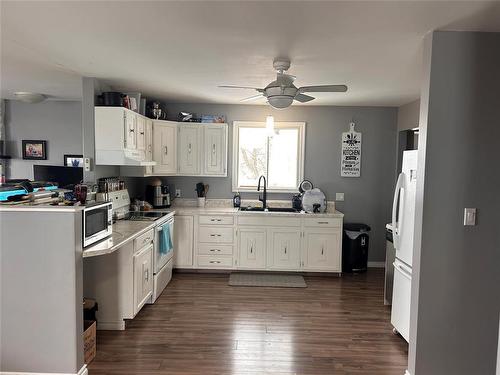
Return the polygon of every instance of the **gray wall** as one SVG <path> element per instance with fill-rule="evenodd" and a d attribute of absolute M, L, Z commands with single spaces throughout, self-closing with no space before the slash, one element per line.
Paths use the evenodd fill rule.
<path fill-rule="evenodd" d="M 81 102 L 73 101 L 49 101 L 33 104 L 7 100 L 5 108 L 6 116 L 7 154 L 11 155 L 13 159 L 9 162 L 9 167 L 7 171 L 7 178 L 33 178 L 33 164 L 64 165 L 63 154 L 82 154 L 81 117 Z M 47 160 L 35 161 L 22 159 L 22 139 L 47 140 Z"/>
<path fill-rule="evenodd" d="M 420 104 L 420 100 L 416 100 L 416 101 L 409 103 L 398 108 L 398 131 L 411 129 L 419 126 Z"/>
<path fill-rule="evenodd" d="M 421 135 L 419 154 L 420 172 L 417 178 L 417 211 L 414 273 L 417 277 L 412 288 L 412 308 L 409 361 L 409 370 L 412 375 L 440 375 L 444 374 L 465 375 L 492 375 L 496 370 L 500 304 L 500 231 L 500 205 L 498 163 L 500 159 L 500 150 L 498 146 L 500 110 L 498 88 L 500 84 L 500 33 L 436 32 L 427 38 L 424 65 L 426 75 L 422 92 Z M 477 226 L 463 227 L 463 207 L 476 207 L 478 211 Z"/>
<path fill-rule="evenodd" d="M 373 261 L 383 261 L 385 257 L 385 224 L 390 221 L 390 214 L 395 176 L 395 159 L 397 119 L 397 108 L 369 107 L 294 106 L 283 111 L 273 110 L 268 106 L 241 105 L 185 104 L 171 104 L 166 106 L 169 117 L 175 120 L 178 113 L 182 110 L 206 114 L 224 114 L 229 124 L 229 176 L 225 178 L 176 177 L 163 179 L 168 183 L 182 190 L 183 197 L 195 197 L 195 183 L 202 181 L 210 185 L 208 198 L 230 198 L 234 195 L 231 189 L 232 147 L 232 122 L 236 120 L 265 121 L 265 115 L 273 114 L 276 121 L 306 121 L 305 170 L 305 178 L 310 179 L 315 186 L 322 189 L 329 200 L 334 200 L 336 192 L 345 192 L 345 202 L 338 202 L 337 206 L 339 210 L 345 213 L 345 222 L 365 222 L 373 228 L 369 259 Z M 348 124 L 353 118 L 356 123 L 356 129 L 363 133 L 362 158 L 361 178 L 340 178 L 341 133 L 348 130 Z M 270 199 L 282 198 L 290 199 L 292 194 L 271 194 Z M 257 197 L 257 193 L 246 193 L 244 197 Z M 138 182 L 144 185 L 147 180 Z"/>

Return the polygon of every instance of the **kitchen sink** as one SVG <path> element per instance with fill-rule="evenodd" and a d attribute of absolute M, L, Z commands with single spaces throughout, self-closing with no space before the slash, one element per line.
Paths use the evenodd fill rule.
<path fill-rule="evenodd" d="M 268 207 L 267 212 L 289 212 L 293 213 L 300 212 L 295 209 L 296 208 L 289 207 Z M 245 207 L 240 207 L 239 211 L 254 212 L 263 212 L 265 211 L 263 207 L 256 207 L 249 206 Z"/>

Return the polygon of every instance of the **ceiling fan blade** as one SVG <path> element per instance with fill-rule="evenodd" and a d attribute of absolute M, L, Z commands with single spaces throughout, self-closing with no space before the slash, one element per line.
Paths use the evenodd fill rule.
<path fill-rule="evenodd" d="M 260 94 L 256 94 L 258 95 L 251 96 L 240 100 L 240 102 L 244 102 L 251 101 L 261 98 L 264 98 L 264 95 Z"/>
<path fill-rule="evenodd" d="M 308 92 L 346 92 L 347 90 L 347 86 L 345 85 L 320 85 L 316 86 L 304 86 L 299 88 L 298 91 L 299 93 Z"/>
<path fill-rule="evenodd" d="M 315 99 L 314 97 L 307 95 L 298 93 L 294 98 L 296 100 L 302 103 L 308 102 Z"/>
<path fill-rule="evenodd" d="M 246 86 L 242 86 L 224 85 L 220 85 L 217 87 L 222 88 L 228 88 L 245 89 L 250 89 L 257 90 L 259 92 L 263 92 L 264 90 L 264 89 L 253 87 Z"/>

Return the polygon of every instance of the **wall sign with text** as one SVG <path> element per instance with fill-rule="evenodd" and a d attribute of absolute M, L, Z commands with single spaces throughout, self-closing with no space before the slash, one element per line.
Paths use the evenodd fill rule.
<path fill-rule="evenodd" d="M 361 163 L 361 156 L 362 134 L 354 130 L 355 124 L 350 122 L 350 131 L 342 133 L 342 141 L 341 172 L 341 177 L 360 177 Z"/>

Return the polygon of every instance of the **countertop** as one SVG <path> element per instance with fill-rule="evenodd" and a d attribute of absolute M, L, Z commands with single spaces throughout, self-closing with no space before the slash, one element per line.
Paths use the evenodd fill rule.
<path fill-rule="evenodd" d="M 221 214 L 231 214 L 239 216 L 262 215 L 284 217 L 304 217 L 343 218 L 344 214 L 342 212 L 335 210 L 330 212 L 320 213 L 291 212 L 282 212 L 244 211 L 240 211 L 236 208 L 230 207 L 207 207 L 203 208 L 199 207 L 192 207 L 176 206 L 174 209 L 178 215 L 197 215 L 204 214 L 208 215 Z"/>
<path fill-rule="evenodd" d="M 112 234 L 110 237 L 95 244 L 83 249 L 83 257 L 90 257 L 112 253 L 113 252 L 127 243 L 131 241 L 140 235 L 155 227 L 159 223 L 156 221 L 145 221 L 123 220 L 119 220 L 113 223 Z M 162 216 L 162 221 L 171 217 L 175 214 L 176 211 L 168 210 L 169 214 L 163 217 Z"/>

